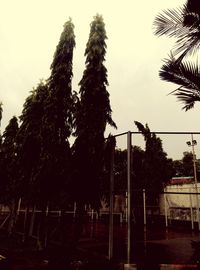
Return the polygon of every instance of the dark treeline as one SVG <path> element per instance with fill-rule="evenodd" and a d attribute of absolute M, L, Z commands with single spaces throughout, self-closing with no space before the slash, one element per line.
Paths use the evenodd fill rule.
<path fill-rule="evenodd" d="M 64 28 L 57 46 L 51 66 L 51 75 L 47 80 L 41 81 L 35 89 L 31 91 L 25 102 L 19 119 L 15 116 L 11 119 L 0 138 L 0 203 L 9 207 L 10 211 L 7 234 L 11 237 L 15 231 L 18 205 L 19 201 L 23 201 L 23 206 L 26 210 L 26 218 L 24 224 L 24 235 L 23 240 L 27 241 L 30 235 L 31 217 L 34 213 L 33 209 L 40 209 L 41 213 L 38 227 L 37 244 L 40 249 L 44 249 L 46 230 L 46 209 L 57 209 L 61 210 L 60 227 L 60 233 L 65 235 L 64 218 L 64 211 L 76 201 L 76 228 L 71 242 L 76 243 L 81 234 L 84 215 L 85 204 L 93 209 L 99 209 L 101 196 L 107 197 L 109 188 L 110 166 L 113 139 L 105 140 L 104 135 L 107 124 L 116 128 L 116 125 L 112 119 L 112 112 L 109 99 L 107 74 L 107 70 L 104 64 L 106 53 L 106 32 L 102 16 L 96 15 L 90 26 L 90 32 L 85 51 L 85 69 L 79 84 L 80 89 L 78 92 L 72 91 L 73 63 L 73 55 L 75 44 L 74 26 L 71 19 L 64 24 Z M 162 147 L 162 141 L 155 134 L 151 133 L 148 125 L 143 126 L 140 122 L 135 122 L 145 141 L 145 149 L 136 146 L 132 148 L 132 189 L 146 189 L 151 190 L 151 194 L 147 198 L 150 203 L 154 204 L 158 203 L 158 197 L 164 186 L 172 176 L 191 174 L 192 156 L 188 152 L 191 167 L 186 171 L 183 161 L 175 162 L 168 158 Z M 115 193 L 126 193 L 126 150 L 116 149 L 114 170 L 115 182 Z M 72 135 L 76 138 L 71 146 L 69 140 Z M 2 104 L 0 104 L 0 121 L 2 116 Z M 136 196 L 133 204 L 139 203 Z"/>
<path fill-rule="evenodd" d="M 22 113 L 18 119 L 13 116 L 1 137 L 0 166 L 0 200 L 2 204 L 10 206 L 10 217 L 8 234 L 12 236 L 15 226 L 18 201 L 21 199 L 29 217 L 31 209 L 39 208 L 42 212 L 38 233 L 38 245 L 42 248 L 45 228 L 45 208 L 51 209 L 55 206 L 64 211 L 73 202 L 77 202 L 77 219 L 81 219 L 84 205 L 89 204 L 94 208 L 100 207 L 100 177 L 104 161 L 104 132 L 107 124 L 116 127 L 111 115 L 111 110 L 108 91 L 107 70 L 104 64 L 106 52 L 106 32 L 102 16 L 96 15 L 90 26 L 90 33 L 85 52 L 85 70 L 79 84 L 80 88 L 79 92 L 72 91 L 73 63 L 73 53 L 75 46 L 74 26 L 71 19 L 65 23 L 63 31 L 56 49 L 51 67 L 51 76 L 45 81 L 41 81 L 35 89 L 31 91 L 24 104 Z M 69 139 L 72 135 L 76 136 L 74 144 L 70 146 Z M 25 240 L 28 236 L 28 224 L 25 224 Z M 0 116 L 2 118 L 2 103 L 1 105 Z"/>

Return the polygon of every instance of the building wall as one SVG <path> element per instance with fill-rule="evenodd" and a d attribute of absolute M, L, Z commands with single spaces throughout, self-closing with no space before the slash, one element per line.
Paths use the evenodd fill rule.
<path fill-rule="evenodd" d="M 193 212 L 193 220 L 196 220 L 197 196 L 198 198 L 199 204 L 200 206 L 200 195 L 192 194 L 183 194 L 186 193 L 196 193 L 195 183 L 189 183 L 187 184 L 180 184 L 170 185 L 166 186 L 165 190 L 163 191 L 168 192 L 176 192 L 181 194 L 169 194 L 161 195 L 160 200 L 160 204 L 161 214 L 165 215 L 165 211 L 167 211 L 167 214 L 169 218 L 176 219 L 191 220 L 191 216 Z M 198 194 L 199 192 L 200 194 L 200 183 L 197 183 Z"/>

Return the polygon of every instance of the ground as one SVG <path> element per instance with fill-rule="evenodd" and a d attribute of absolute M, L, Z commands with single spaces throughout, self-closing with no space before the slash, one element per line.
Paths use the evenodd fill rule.
<path fill-rule="evenodd" d="M 115 224 L 114 231 L 114 239 L 113 260 L 108 261 L 108 224 L 104 223 L 95 224 L 95 229 L 93 224 L 88 225 L 91 227 L 85 235 L 80 239 L 77 249 L 71 250 L 62 247 L 54 243 L 44 252 L 40 252 L 35 249 L 34 241 L 27 245 L 22 244 L 20 235 L 8 240 L 2 231 L 0 235 L 0 270 L 42 270 L 83 269 L 87 270 L 91 269 L 98 270 L 120 270 L 124 269 L 137 270 L 153 269 L 146 267 L 153 266 L 154 270 L 181 269 L 198 269 L 198 261 L 200 258 L 200 250 L 194 249 L 191 244 L 191 240 L 200 241 L 200 233 L 191 231 L 190 228 L 175 227 L 167 229 L 163 227 L 151 228 L 146 228 L 141 235 L 137 235 L 137 239 L 132 246 L 130 264 L 127 266 L 127 258 L 126 233 L 127 229 L 126 224 Z M 90 233 L 93 226 L 93 234 Z"/>

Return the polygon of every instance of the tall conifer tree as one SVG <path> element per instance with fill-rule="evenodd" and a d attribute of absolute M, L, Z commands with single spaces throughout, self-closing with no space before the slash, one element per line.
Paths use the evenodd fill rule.
<path fill-rule="evenodd" d="M 54 58 L 51 67 L 51 75 L 48 81 L 48 95 L 45 103 L 44 110 L 43 123 L 41 131 L 42 145 L 41 154 L 42 164 L 40 174 L 41 191 L 48 200 L 55 199 L 63 185 L 69 172 L 68 170 L 70 166 L 70 147 L 68 139 L 72 131 L 72 108 L 73 104 L 72 85 L 72 77 L 73 75 L 72 70 L 73 52 L 75 44 L 74 26 L 70 18 L 70 20 L 66 22 L 54 55 Z"/>
<path fill-rule="evenodd" d="M 17 185 L 17 172 L 16 168 L 17 154 L 17 149 L 16 138 L 18 130 L 18 121 L 16 117 L 14 116 L 9 122 L 9 123 L 5 129 L 5 130 L 2 137 L 3 138 L 2 147 L 3 164 L 4 174 L 4 178 L 3 180 L 5 185 L 4 186 L 3 190 L 4 190 L 3 194 L 1 194 L 1 198 L 4 198 L 5 202 L 10 201 L 18 196 L 16 187 Z"/>
<path fill-rule="evenodd" d="M 18 119 L 14 116 L 9 122 L 3 134 L 2 150 L 1 153 L 2 163 L 3 177 L 1 183 L 1 199 L 3 203 L 9 206 L 10 210 L 9 222 L 8 231 L 9 235 L 11 235 L 13 231 L 14 225 L 16 220 L 17 208 L 17 203 L 20 197 L 19 178 L 17 164 L 17 145 L 16 141 L 18 130 Z"/>
<path fill-rule="evenodd" d="M 31 93 L 26 100 L 24 104 L 22 113 L 20 117 L 21 124 L 19 130 L 17 138 L 18 148 L 18 158 L 20 173 L 21 183 L 22 181 L 21 196 L 29 203 L 34 204 L 39 202 L 38 190 L 40 190 L 38 180 L 37 182 L 39 171 L 38 169 L 41 165 L 41 161 L 40 157 L 41 151 L 41 136 L 42 118 L 44 114 L 44 103 L 48 93 L 47 85 L 43 82 L 40 82 L 36 88 Z"/>
<path fill-rule="evenodd" d="M 2 108 L 2 104 L 0 101 L 0 128 L 1 126 L 2 115 L 3 109 Z M 0 132 L 0 149 L 1 147 L 1 139 L 2 141 L 1 134 L 1 129 Z"/>
<path fill-rule="evenodd" d="M 106 39 L 107 39 L 104 22 L 102 16 L 96 15 L 91 25 L 90 33 L 85 52 L 86 60 L 86 67 L 79 85 L 80 85 L 80 99 L 77 105 L 77 110 L 75 116 L 75 134 L 77 137 L 73 146 L 74 170 L 74 192 L 76 201 L 82 205 L 85 203 L 89 203 L 94 206 L 98 206 L 100 177 L 102 170 L 103 153 L 104 143 L 104 134 L 107 123 L 115 127 L 116 126 L 111 117 L 111 110 L 109 98 L 109 94 L 106 88 L 108 86 L 107 75 L 107 70 L 104 65 L 106 50 Z"/>

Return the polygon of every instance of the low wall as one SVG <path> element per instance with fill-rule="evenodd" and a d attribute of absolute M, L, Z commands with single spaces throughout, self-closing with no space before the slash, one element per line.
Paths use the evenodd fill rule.
<path fill-rule="evenodd" d="M 165 215 L 167 212 L 168 218 L 179 220 L 191 220 L 191 216 L 193 215 L 193 220 L 196 221 L 197 219 L 197 198 L 200 206 L 200 195 L 192 194 L 186 194 L 189 193 L 196 193 L 196 192 L 200 193 L 200 183 L 197 183 L 197 191 L 194 183 L 188 183 L 190 184 L 174 185 L 170 185 L 166 186 L 164 192 L 169 192 L 169 193 L 167 194 L 161 195 L 160 200 L 160 205 L 161 215 Z M 171 192 L 174 192 L 178 194 L 170 194 L 170 191 Z"/>

